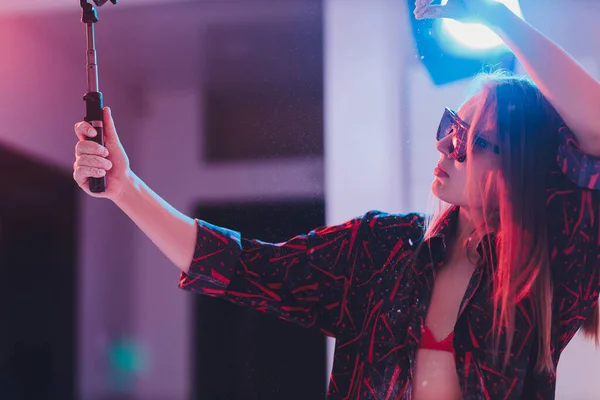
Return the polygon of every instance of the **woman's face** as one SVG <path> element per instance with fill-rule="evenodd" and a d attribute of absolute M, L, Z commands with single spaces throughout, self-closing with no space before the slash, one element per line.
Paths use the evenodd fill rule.
<path fill-rule="evenodd" d="M 498 155 L 488 149 L 483 149 L 477 146 L 472 147 L 472 151 L 468 151 L 466 160 L 462 163 L 450 157 L 450 153 L 452 145 L 452 134 L 436 142 L 436 147 L 441 155 L 438 165 L 434 172 L 435 178 L 431 186 L 433 194 L 444 202 L 462 207 L 481 206 L 481 196 L 475 196 L 469 201 L 468 194 L 470 189 L 474 193 L 481 193 L 485 178 L 488 173 L 499 168 L 500 159 Z M 474 117 L 478 114 L 485 102 L 484 94 L 480 92 L 472 97 L 459 108 L 457 116 L 470 126 L 469 135 L 474 135 L 482 137 L 492 143 L 497 144 L 497 137 L 495 133 L 495 118 L 493 111 L 482 113 L 478 121 L 474 121 Z"/>

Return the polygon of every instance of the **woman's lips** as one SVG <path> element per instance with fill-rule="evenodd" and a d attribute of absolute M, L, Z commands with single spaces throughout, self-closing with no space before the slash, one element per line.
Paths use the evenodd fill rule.
<path fill-rule="evenodd" d="M 438 164 L 436 168 L 434 170 L 434 175 L 438 177 L 449 177 L 449 176 L 445 170 Z"/>

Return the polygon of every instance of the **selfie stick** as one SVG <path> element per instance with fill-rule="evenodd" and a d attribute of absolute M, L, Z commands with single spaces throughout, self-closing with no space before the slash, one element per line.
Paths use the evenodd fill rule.
<path fill-rule="evenodd" d="M 94 24 L 98 22 L 98 15 L 95 7 L 86 0 L 79 0 L 83 11 L 82 22 L 86 24 L 87 48 L 87 92 L 83 98 L 86 103 L 86 115 L 84 119 L 96 129 L 97 133 L 96 137 L 85 139 L 94 141 L 104 147 L 103 104 L 102 94 L 99 90 L 98 79 L 98 71 Z M 106 191 L 106 176 L 99 178 L 89 178 L 89 188 L 92 193 L 100 193 Z M 108 1 L 108 0 L 94 0 L 94 3 L 99 7 Z M 116 4 L 118 0 L 109 0 L 114 4 Z"/>

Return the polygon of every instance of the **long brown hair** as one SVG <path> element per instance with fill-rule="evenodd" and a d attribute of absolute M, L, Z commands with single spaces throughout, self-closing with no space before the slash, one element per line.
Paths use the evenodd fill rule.
<path fill-rule="evenodd" d="M 480 231 L 480 236 L 490 232 L 495 232 L 495 242 L 483 248 L 484 256 L 492 265 L 494 334 L 496 355 L 501 345 L 505 345 L 505 366 L 509 357 L 515 329 L 516 308 L 519 302 L 530 302 L 533 307 L 538 337 L 538 358 L 536 362 L 536 371 L 555 372 L 551 351 L 552 311 L 552 282 L 545 210 L 547 175 L 555 162 L 558 144 L 557 133 L 562 121 L 558 114 L 530 79 L 501 72 L 483 74 L 477 78 L 477 89 L 483 96 L 484 100 L 474 116 L 469 141 L 473 141 L 478 125 L 491 118 L 496 129 L 501 161 L 499 169 L 488 173 L 481 186 L 468 184 L 467 193 L 470 203 L 481 208 L 482 212 L 478 219 L 473 221 Z M 453 209 L 449 206 L 435 214 L 427 225 L 425 239 L 434 235 L 440 230 L 440 225 Z M 584 324 L 584 332 L 598 341 L 598 306 Z M 468 180 L 471 176 L 469 162 L 473 146 L 468 146 L 467 161 Z M 506 342 L 501 344 L 499 337 L 504 330 Z"/>

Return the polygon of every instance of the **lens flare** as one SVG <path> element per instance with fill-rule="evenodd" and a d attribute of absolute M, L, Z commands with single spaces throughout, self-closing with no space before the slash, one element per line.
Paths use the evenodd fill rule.
<path fill-rule="evenodd" d="M 489 50 L 497 48 L 503 45 L 502 40 L 490 29 L 482 24 L 470 23 L 464 23 L 449 19 L 442 19 L 441 27 L 443 34 L 449 36 L 462 45 L 475 50 Z M 522 12 L 519 4 L 519 0 L 495 0 L 504 4 L 512 11 L 521 18 L 523 18 Z M 442 0 L 441 4 L 444 5 L 449 1 L 447 0 Z"/>

